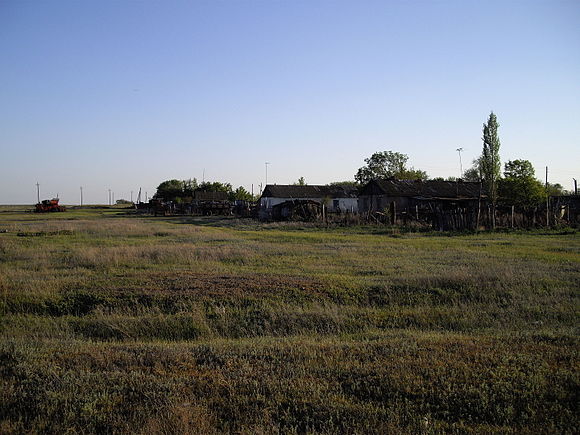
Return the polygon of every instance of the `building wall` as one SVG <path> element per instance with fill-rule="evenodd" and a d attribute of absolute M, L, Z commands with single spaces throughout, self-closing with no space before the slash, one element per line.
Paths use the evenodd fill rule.
<path fill-rule="evenodd" d="M 397 211 L 402 211 L 410 207 L 415 207 L 412 203 L 412 198 L 406 197 L 390 197 L 386 195 L 361 195 L 358 199 L 358 208 L 361 213 L 365 213 L 371 211 L 382 211 L 387 208 L 389 208 L 392 202 L 395 202 Z"/>
<path fill-rule="evenodd" d="M 478 199 L 463 199 L 454 201 L 450 200 L 444 201 L 435 199 L 429 200 L 420 200 L 410 197 L 392 197 L 385 195 L 361 195 L 359 198 L 359 209 L 361 213 L 366 213 L 370 211 L 382 211 L 386 209 L 390 209 L 391 203 L 394 202 L 396 206 L 396 213 L 407 211 L 412 213 L 416 207 L 423 208 L 430 204 L 430 206 L 435 206 L 444 208 L 456 206 L 460 204 L 461 207 L 478 208 Z"/>
<path fill-rule="evenodd" d="M 342 212 L 358 212 L 359 209 L 358 198 L 330 198 L 325 200 L 325 205 L 330 212 L 338 212 L 339 210 Z M 298 198 L 283 198 L 262 197 L 260 203 L 260 208 L 264 210 L 271 210 L 273 206 Z M 299 198 L 301 200 L 310 200 L 319 202 L 323 202 L 323 198 Z M 338 204 L 334 203 L 338 200 Z"/>
<path fill-rule="evenodd" d="M 358 198 L 338 198 L 338 206 L 341 212 L 350 212 L 357 213 L 359 209 L 358 204 Z M 340 211 L 333 206 L 331 209 L 332 212 L 336 212 Z M 331 201 L 334 206 L 334 200 L 331 200 Z"/>
<path fill-rule="evenodd" d="M 290 199 L 285 198 L 280 198 L 262 197 L 260 201 L 260 208 L 270 210 L 274 206 L 284 202 Z"/>

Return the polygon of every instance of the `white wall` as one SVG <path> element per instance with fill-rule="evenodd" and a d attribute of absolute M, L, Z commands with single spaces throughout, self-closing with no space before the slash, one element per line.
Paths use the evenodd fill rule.
<path fill-rule="evenodd" d="M 350 211 L 358 212 L 358 198 L 335 198 L 339 200 L 339 207 L 342 212 Z M 274 206 L 290 200 L 297 199 L 295 198 L 283 198 L 261 197 L 260 207 L 264 209 L 269 210 Z M 333 198 L 326 200 L 325 205 L 330 212 L 335 212 Z M 310 200 L 318 202 L 322 202 L 322 198 L 300 198 L 300 200 Z"/>

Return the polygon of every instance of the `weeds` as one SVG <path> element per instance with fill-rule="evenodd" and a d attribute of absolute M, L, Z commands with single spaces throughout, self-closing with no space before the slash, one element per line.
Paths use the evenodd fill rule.
<path fill-rule="evenodd" d="M 0 271 L 0 390 L 0 432 L 93 433 L 464 433 L 573 433 L 578 425 L 579 372 L 577 327 L 580 280 L 580 239 L 574 231 L 497 233 L 427 234 L 374 227 L 350 227 L 289 224 L 259 224 L 249 220 L 139 217 L 117 209 L 74 210 L 57 216 L 22 214 L 7 208 L 0 216 Z M 19 233 L 43 237 L 18 237 Z"/>

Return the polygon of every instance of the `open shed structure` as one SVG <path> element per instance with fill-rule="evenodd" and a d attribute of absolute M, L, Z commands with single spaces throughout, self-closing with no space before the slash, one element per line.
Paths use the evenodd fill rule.
<path fill-rule="evenodd" d="M 277 206 L 283 203 L 292 202 L 297 200 L 304 201 L 313 201 L 325 207 L 325 211 L 329 213 L 358 213 L 358 190 L 355 186 L 340 185 L 267 185 L 263 192 L 259 202 L 261 219 L 268 219 L 273 218 L 273 207 Z"/>
<path fill-rule="evenodd" d="M 486 198 L 482 190 L 481 184 L 477 182 L 451 181 L 432 181 L 385 179 L 375 179 L 366 184 L 359 192 L 359 209 L 361 213 L 381 213 L 388 216 L 392 223 L 419 221 L 432 224 L 434 228 L 443 230 L 454 229 L 475 228 L 478 224 L 482 203 Z"/>

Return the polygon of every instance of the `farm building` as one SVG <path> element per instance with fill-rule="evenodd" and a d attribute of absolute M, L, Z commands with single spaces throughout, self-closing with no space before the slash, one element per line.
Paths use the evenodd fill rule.
<path fill-rule="evenodd" d="M 357 188 L 352 186 L 338 185 L 323 186 L 319 185 L 267 185 L 263 192 L 259 203 L 260 207 L 260 217 L 263 219 L 272 217 L 272 213 L 273 207 L 289 201 L 291 202 L 296 200 L 313 201 L 325 206 L 326 210 L 331 213 L 358 212 L 358 195 Z"/>
<path fill-rule="evenodd" d="M 368 182 L 361 190 L 359 196 L 359 208 L 360 212 L 381 211 L 390 207 L 394 202 L 397 210 L 414 209 L 416 205 L 422 205 L 426 201 L 442 203 L 473 202 L 477 203 L 480 193 L 480 183 L 476 182 L 450 181 L 430 181 L 386 179 L 378 179 Z"/>
<path fill-rule="evenodd" d="M 206 191 L 196 190 L 194 193 L 194 197 L 191 203 L 191 210 L 193 214 L 210 215 L 227 215 L 231 214 L 232 205 L 228 198 L 227 192 L 219 191 Z"/>
<path fill-rule="evenodd" d="M 290 200 L 273 206 L 272 209 L 271 218 L 278 221 L 283 220 L 308 221 L 319 221 L 322 217 L 322 204 L 319 202 L 311 200 L 301 200 L 298 199 L 294 200 Z"/>
<path fill-rule="evenodd" d="M 386 179 L 377 179 L 369 182 L 359 192 L 359 212 L 364 213 L 383 213 L 389 216 L 392 223 L 398 223 L 402 219 L 405 223 L 412 220 L 430 222 L 435 229 L 448 229 L 471 228 L 476 226 L 481 206 L 481 199 L 486 197 L 482 194 L 480 182 L 448 181 L 430 181 Z"/>

